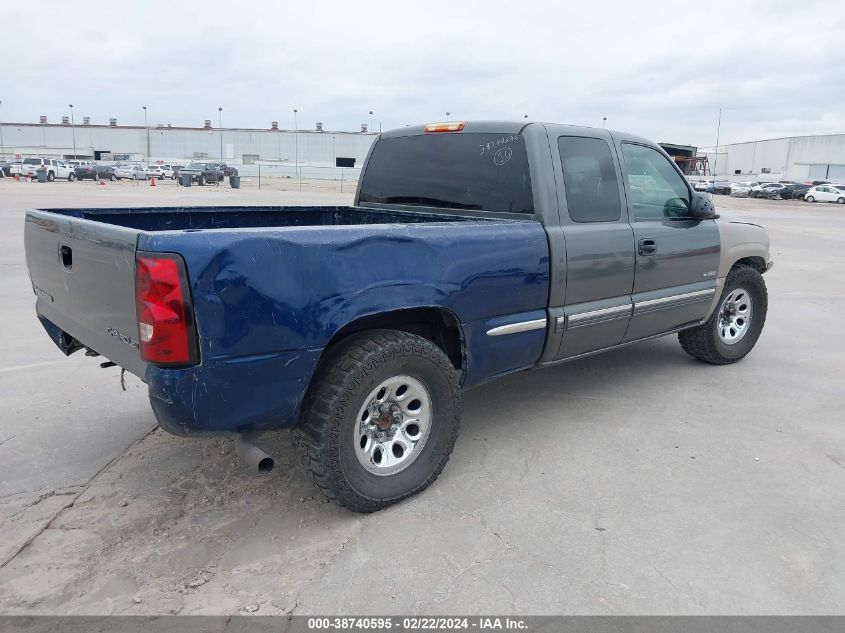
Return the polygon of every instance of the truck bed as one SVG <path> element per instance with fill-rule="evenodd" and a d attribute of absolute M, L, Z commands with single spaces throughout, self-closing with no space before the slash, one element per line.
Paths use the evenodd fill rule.
<path fill-rule="evenodd" d="M 359 225 L 460 222 L 485 221 L 482 218 L 437 213 L 374 209 L 359 207 L 323 206 L 249 207 L 234 206 L 230 207 L 148 207 L 117 209 L 52 209 L 44 210 L 51 213 L 149 232 L 181 230 L 229 229 L 246 228 L 274 228 L 316 226 L 352 226 Z"/>
<path fill-rule="evenodd" d="M 546 234 L 540 222 L 397 210 L 323 206 L 319 207 L 243 207 L 32 210 L 27 214 L 25 232 L 26 255 L 39 315 L 49 335 L 66 354 L 87 347 L 145 380 L 160 424 L 175 434 L 286 427 L 295 421 L 302 395 L 324 348 L 339 331 L 360 318 L 410 308 L 431 308 L 460 327 L 468 358 L 465 385 L 477 384 L 505 372 L 532 366 L 541 355 L 546 329 L 537 329 L 507 336 L 487 336 L 487 330 L 516 322 L 545 319 L 549 287 L 549 260 Z M 193 310 L 191 326 L 196 328 L 197 363 L 166 368 L 144 360 L 139 350 L 140 333 L 136 308 L 136 259 L 168 254 L 182 261 Z"/>

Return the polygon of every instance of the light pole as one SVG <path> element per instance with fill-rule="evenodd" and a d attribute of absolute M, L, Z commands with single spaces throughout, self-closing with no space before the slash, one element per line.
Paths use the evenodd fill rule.
<path fill-rule="evenodd" d="M 4 155 L 5 148 L 4 146 L 2 132 L 2 119 L 0 116 L 0 157 L 1 159 Z M 2 105 L 2 100 L 0 100 L 0 105 Z"/>
<path fill-rule="evenodd" d="M 150 142 L 149 129 L 147 119 L 147 107 L 145 104 L 142 108 L 144 112 L 144 123 L 146 139 L 146 161 L 149 166 L 150 159 Z"/>
<path fill-rule="evenodd" d="M 448 123 L 449 119 L 451 113 L 447 111 L 446 114 L 446 120 Z"/>
<path fill-rule="evenodd" d="M 73 158 L 76 159 L 77 155 L 75 135 L 75 126 L 74 117 L 73 104 L 69 104 L 70 111 L 71 115 L 71 121 L 73 144 Z"/>
<path fill-rule="evenodd" d="M 369 112 L 369 130 L 372 134 L 373 130 L 373 112 L 371 109 Z"/>
<path fill-rule="evenodd" d="M 722 110 L 723 109 L 719 108 L 719 112 L 717 125 L 716 144 L 714 160 L 713 173 L 714 177 L 718 175 L 718 171 L 717 169 L 719 149 L 720 133 Z"/>
<path fill-rule="evenodd" d="M 606 122 L 607 118 L 606 116 L 602 118 L 603 122 L 603 128 L 606 128 Z"/>
<path fill-rule="evenodd" d="M 222 112 L 223 108 L 218 106 L 219 116 L 220 142 L 220 159 L 223 163 L 223 139 L 222 116 Z"/>
<path fill-rule="evenodd" d="M 301 191 L 301 174 L 298 163 L 298 122 L 297 115 L 298 111 L 295 107 L 293 110 L 295 121 L 295 164 L 297 176 L 298 178 L 299 188 Z"/>

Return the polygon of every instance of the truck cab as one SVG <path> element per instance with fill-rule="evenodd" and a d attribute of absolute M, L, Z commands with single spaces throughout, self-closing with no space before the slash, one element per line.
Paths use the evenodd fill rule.
<path fill-rule="evenodd" d="M 363 207 L 417 209 L 455 209 L 487 217 L 532 218 L 544 224 L 550 251 L 550 284 L 546 320 L 535 320 L 532 326 L 546 331 L 546 341 L 537 364 L 551 364 L 645 338 L 667 334 L 698 324 L 712 313 L 731 264 L 724 248 L 726 235 L 742 231 L 718 219 L 707 199 L 693 190 L 673 160 L 656 144 L 636 136 L 611 130 L 542 123 L 476 122 L 409 127 L 382 134 L 370 151 L 354 202 Z M 747 262 L 762 272 L 768 267 L 768 240 L 758 227 L 758 245 L 751 246 Z M 467 196 L 461 183 L 473 183 L 473 196 Z M 513 327 L 531 327 L 517 322 Z"/>

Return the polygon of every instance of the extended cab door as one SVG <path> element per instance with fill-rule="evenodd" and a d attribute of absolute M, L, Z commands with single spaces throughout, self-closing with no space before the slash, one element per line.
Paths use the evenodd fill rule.
<path fill-rule="evenodd" d="M 552 324 L 556 331 L 562 333 L 555 360 L 576 356 L 619 344 L 624 337 L 632 310 L 631 293 L 634 276 L 634 241 L 624 202 L 624 192 L 620 167 L 610 134 L 602 130 L 590 130 L 560 126 L 549 127 L 550 141 L 557 180 L 564 185 L 558 195 L 561 226 L 565 237 L 566 251 L 566 279 L 565 304 L 562 309 L 551 308 Z"/>
<path fill-rule="evenodd" d="M 630 324 L 624 338 L 625 342 L 671 331 L 702 320 L 706 315 L 715 295 L 720 252 L 719 232 L 714 220 L 695 220 L 688 217 L 692 194 L 689 185 L 675 164 L 664 152 L 639 140 L 627 140 L 617 139 L 624 172 L 629 215 L 636 248 L 636 266 L 632 296 L 633 310 Z"/>

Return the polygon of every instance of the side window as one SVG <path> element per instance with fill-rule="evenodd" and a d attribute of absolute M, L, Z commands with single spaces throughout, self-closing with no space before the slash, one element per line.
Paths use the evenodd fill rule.
<path fill-rule="evenodd" d="M 683 178 L 661 153 L 649 147 L 628 143 L 622 143 L 622 151 L 626 167 L 634 220 L 645 220 L 687 217 L 690 204 L 690 194 Z"/>
<path fill-rule="evenodd" d="M 575 222 L 609 222 L 618 220 L 621 216 L 621 206 L 616 169 L 613 160 L 610 148 L 604 140 L 594 138 L 562 136 L 558 139 L 558 143 L 563 173 L 568 211 L 571 219 Z"/>

